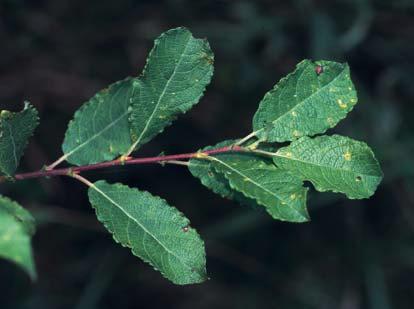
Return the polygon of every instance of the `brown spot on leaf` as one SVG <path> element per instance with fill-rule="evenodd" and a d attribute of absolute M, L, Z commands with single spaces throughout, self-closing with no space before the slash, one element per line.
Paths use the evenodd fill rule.
<path fill-rule="evenodd" d="M 322 74 L 324 70 L 322 66 L 321 65 L 317 65 L 315 68 L 315 71 L 317 75 L 318 75 Z"/>

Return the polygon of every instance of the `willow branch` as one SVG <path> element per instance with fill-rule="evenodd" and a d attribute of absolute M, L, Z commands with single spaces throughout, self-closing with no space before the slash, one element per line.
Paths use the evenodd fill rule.
<path fill-rule="evenodd" d="M 132 165 L 156 163 L 166 163 L 198 158 L 202 159 L 212 155 L 223 153 L 236 152 L 248 152 L 248 149 L 235 145 L 229 146 L 201 152 L 188 153 L 171 155 L 165 155 L 152 157 L 136 158 L 128 157 L 100 163 L 75 167 L 52 169 L 45 169 L 35 172 L 15 174 L 13 178 L 4 177 L 0 177 L 0 183 L 9 180 L 23 180 L 37 178 L 61 176 L 71 176 L 80 174 L 87 171 L 97 170 L 115 166 Z"/>

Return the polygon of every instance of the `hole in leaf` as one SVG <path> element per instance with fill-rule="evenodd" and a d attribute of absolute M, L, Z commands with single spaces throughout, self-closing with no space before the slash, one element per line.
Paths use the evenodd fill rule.
<path fill-rule="evenodd" d="M 359 182 L 363 179 L 362 178 L 361 176 L 357 176 L 356 179 L 357 182 Z"/>

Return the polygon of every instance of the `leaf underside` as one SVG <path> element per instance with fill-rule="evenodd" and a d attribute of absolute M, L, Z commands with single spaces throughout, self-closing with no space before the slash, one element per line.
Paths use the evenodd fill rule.
<path fill-rule="evenodd" d="M 309 220 L 309 216 L 307 212 L 306 205 L 307 188 L 303 187 L 303 183 L 299 178 L 284 170 L 278 169 L 275 165 L 260 157 L 242 154 L 221 154 L 210 158 L 216 171 L 221 173 L 227 178 L 232 189 L 236 190 L 244 194 L 247 198 L 254 199 L 258 204 L 262 205 L 273 218 L 284 221 L 297 222 L 304 222 Z"/>
<path fill-rule="evenodd" d="M 31 243 L 31 238 L 35 231 L 34 220 L 30 213 L 15 202 L 5 197 L 0 196 L 0 257 L 4 258 L 16 264 L 24 270 L 33 280 L 36 279 L 36 271 L 33 258 Z"/>
<path fill-rule="evenodd" d="M 355 199 L 367 198 L 373 195 L 383 176 L 380 166 L 371 149 L 363 142 L 357 141 L 347 137 L 336 135 L 331 136 L 322 136 L 313 138 L 305 137 L 293 142 L 288 146 L 278 150 L 274 159 L 275 164 L 281 168 L 288 170 L 305 180 L 311 181 L 317 190 L 322 192 L 327 191 L 340 192 L 346 194 L 348 198 Z"/>
<path fill-rule="evenodd" d="M 4 110 L 0 112 L 0 172 L 8 176 L 12 176 L 15 172 L 18 166 L 29 138 L 32 136 L 34 131 L 38 124 L 38 114 L 36 109 L 28 103 L 26 101 L 24 109 L 20 112 L 15 113 Z"/>
<path fill-rule="evenodd" d="M 206 87 L 210 82 L 213 72 L 213 54 L 207 41 L 200 39 L 196 39 L 192 36 L 191 32 L 184 28 L 176 28 L 163 33 L 157 40 L 148 58 L 143 73 L 138 82 L 137 95 L 133 98 L 131 118 L 132 134 L 135 150 L 165 129 L 180 113 L 184 113 L 199 101 Z"/>
<path fill-rule="evenodd" d="M 89 199 L 96 212 L 98 218 L 111 233 L 116 241 L 131 249 L 134 254 L 150 264 L 175 284 L 189 284 L 202 282 L 206 280 L 206 265 L 204 244 L 195 230 L 189 226 L 189 220 L 175 208 L 168 205 L 166 201 L 147 192 L 140 191 L 121 184 L 109 184 L 104 181 L 97 181 L 89 190 Z"/>
<path fill-rule="evenodd" d="M 323 133 L 328 129 L 333 127 L 351 111 L 357 102 L 357 95 L 351 79 L 348 65 L 329 61 L 316 61 L 304 60 L 298 64 L 295 71 L 284 78 L 269 92 L 263 98 L 253 120 L 253 130 L 260 139 L 270 142 L 282 142 L 295 140 L 303 136 L 310 136 Z M 317 72 L 317 67 L 320 67 L 322 71 Z"/>
<path fill-rule="evenodd" d="M 217 194 L 224 198 L 230 199 L 235 201 L 241 204 L 256 208 L 257 204 L 255 200 L 246 197 L 239 192 L 232 189 L 228 181 L 223 174 L 216 171 L 213 166 L 211 161 L 203 159 L 191 159 L 189 162 L 189 170 L 193 176 L 199 179 L 202 184 Z M 217 144 L 213 146 L 207 146 L 199 151 L 205 151 L 219 148 L 227 146 L 234 144 L 235 140 L 227 140 Z"/>
<path fill-rule="evenodd" d="M 302 186 L 302 181 L 288 172 L 283 170 L 277 169 L 270 159 L 252 154 L 244 153 L 225 153 L 212 156 L 208 160 L 198 159 L 191 159 L 189 167 L 190 171 L 195 177 L 199 178 L 202 184 L 223 197 L 235 200 L 241 204 L 253 206 L 262 205 L 273 218 L 285 221 L 298 222 L 308 221 L 309 217 L 306 210 L 306 199 L 307 189 Z M 231 145 L 235 142 L 230 140 L 219 143 L 212 147 L 207 147 L 202 150 L 207 150 Z"/>

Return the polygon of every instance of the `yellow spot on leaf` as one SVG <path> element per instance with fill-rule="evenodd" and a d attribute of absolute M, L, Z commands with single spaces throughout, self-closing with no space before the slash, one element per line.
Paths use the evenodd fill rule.
<path fill-rule="evenodd" d="M 295 130 L 293 132 L 293 136 L 297 137 L 301 135 L 299 131 Z"/>
<path fill-rule="evenodd" d="M 292 157 L 292 153 L 288 151 L 286 153 L 285 150 L 279 150 L 278 152 L 277 150 L 276 156 L 278 156 L 290 158 Z"/>
<path fill-rule="evenodd" d="M 297 113 L 294 111 L 292 111 L 291 114 L 294 118 L 295 117 L 297 116 Z"/>
<path fill-rule="evenodd" d="M 329 117 L 327 119 L 328 124 L 333 125 L 334 123 L 334 122 L 333 118 Z"/>
<path fill-rule="evenodd" d="M 292 200 L 296 199 L 296 194 L 294 193 L 290 195 L 290 199 Z"/>
<path fill-rule="evenodd" d="M 350 161 L 352 157 L 352 154 L 348 151 L 343 155 L 345 160 L 348 161 Z"/>
<path fill-rule="evenodd" d="M 345 103 L 340 99 L 338 99 L 337 102 L 340 107 L 340 108 L 344 109 L 347 108 L 347 104 Z"/>

